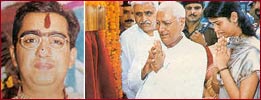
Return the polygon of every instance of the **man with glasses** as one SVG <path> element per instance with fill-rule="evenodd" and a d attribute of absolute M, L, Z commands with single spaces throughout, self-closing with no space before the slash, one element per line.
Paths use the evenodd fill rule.
<path fill-rule="evenodd" d="M 203 24 L 201 21 L 203 13 L 204 7 L 204 2 L 202 1 L 184 1 L 182 3 L 185 9 L 186 13 L 186 23 L 185 27 L 183 31 L 185 33 L 186 37 L 197 43 L 198 43 L 204 46 L 209 46 L 215 44 L 217 41 L 217 37 L 214 31 L 214 29 L 209 27 L 210 26 L 209 24 L 211 23 L 207 23 Z"/>
<path fill-rule="evenodd" d="M 181 4 L 175 1 L 167 1 L 160 4 L 156 19 L 157 23 L 157 28 L 159 32 L 161 40 L 162 40 L 163 44 L 156 42 L 149 52 L 149 57 L 145 66 L 150 73 L 146 75 L 141 74 L 145 81 L 144 83 L 138 92 L 136 98 L 166 98 L 170 99 L 177 98 L 181 99 L 188 98 L 202 98 L 203 92 L 203 88 L 206 71 L 207 62 L 206 57 L 207 59 L 206 53 L 204 47 L 199 44 L 193 42 L 186 38 L 185 37 L 183 31 L 185 24 L 185 10 Z"/>
<path fill-rule="evenodd" d="M 145 64 L 148 57 L 149 51 L 149 50 L 152 46 L 155 40 L 159 39 L 159 35 L 155 28 L 156 24 L 156 15 L 158 4 L 158 2 L 154 1 L 153 2 L 149 1 L 132 1 L 132 5 L 134 13 L 134 17 L 136 22 L 136 24 L 124 31 L 121 35 L 120 39 L 122 52 L 121 55 L 122 79 L 122 83 L 123 91 L 127 96 L 127 98 L 135 98 L 136 94 L 143 82 L 141 79 L 141 73 L 142 69 Z"/>
<path fill-rule="evenodd" d="M 69 94 L 65 91 L 64 80 L 68 69 L 74 64 L 77 52 L 75 47 L 75 43 L 79 29 L 79 23 L 76 18 L 72 11 L 65 11 L 59 3 L 55 2 L 28 2 L 18 9 L 15 18 L 13 26 L 13 44 L 10 48 L 10 52 L 13 64 L 13 65 L 19 69 L 19 74 L 21 81 L 21 86 L 16 97 L 15 98 L 19 99 L 23 99 L 50 98 L 63 99 L 70 98 L 80 98 L 77 94 L 71 93 Z"/>

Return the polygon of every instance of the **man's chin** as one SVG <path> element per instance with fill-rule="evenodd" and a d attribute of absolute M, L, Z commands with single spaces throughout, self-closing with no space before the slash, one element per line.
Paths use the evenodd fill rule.
<path fill-rule="evenodd" d="M 151 25 L 143 25 L 139 27 L 141 28 L 141 29 L 146 32 L 146 31 L 150 31 L 153 30 L 153 29 Z"/>
<path fill-rule="evenodd" d="M 198 22 L 200 20 L 198 19 L 191 19 L 188 21 L 193 22 Z"/>
<path fill-rule="evenodd" d="M 187 17 L 187 20 L 190 21 L 197 21 L 201 18 L 195 17 Z"/>
<path fill-rule="evenodd" d="M 153 32 L 154 30 L 150 28 L 145 29 L 147 28 L 143 28 L 142 30 L 147 33 Z"/>
<path fill-rule="evenodd" d="M 131 23 L 129 25 L 128 23 L 125 27 L 129 28 L 130 27 L 134 24 Z"/>

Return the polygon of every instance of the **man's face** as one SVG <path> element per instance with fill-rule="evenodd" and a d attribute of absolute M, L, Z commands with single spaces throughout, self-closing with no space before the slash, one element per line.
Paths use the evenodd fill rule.
<path fill-rule="evenodd" d="M 256 1 L 254 6 L 255 12 L 255 13 L 258 19 L 259 18 L 260 20 L 260 2 L 258 1 Z"/>
<path fill-rule="evenodd" d="M 186 21 L 191 22 L 195 22 L 199 21 L 202 15 L 203 9 L 201 5 L 202 4 L 196 3 L 192 3 L 190 4 L 189 4 L 185 6 L 186 16 Z"/>
<path fill-rule="evenodd" d="M 172 11 L 168 9 L 167 9 L 163 11 L 158 11 L 157 16 L 157 28 L 159 32 L 160 36 L 161 39 L 163 43 L 167 46 L 168 46 L 175 42 L 175 38 L 177 38 L 179 36 L 182 29 L 182 27 L 181 23 L 178 19 L 177 17 L 173 16 Z"/>
<path fill-rule="evenodd" d="M 123 15 L 122 13 L 121 19 L 121 23 L 124 27 L 124 28 L 128 29 L 127 28 L 131 27 L 134 23 L 134 18 L 133 11 L 131 6 L 124 6 L 123 8 L 122 6 Z"/>
<path fill-rule="evenodd" d="M 21 77 L 23 84 L 32 85 L 42 85 L 59 84 L 63 84 L 66 74 L 67 70 L 74 62 L 73 58 L 75 57 L 75 48 L 70 49 L 69 43 L 70 41 L 68 34 L 68 24 L 65 18 L 59 14 L 53 13 L 38 13 L 28 13 L 24 18 L 22 22 L 22 26 L 18 34 L 18 41 L 16 45 L 16 51 L 13 51 L 15 49 L 11 47 L 11 54 L 14 65 L 19 67 Z"/>
<path fill-rule="evenodd" d="M 147 33 L 150 32 L 154 31 L 155 30 L 156 18 L 156 10 L 153 5 L 154 4 L 147 2 L 149 3 L 139 4 L 135 4 L 134 7 L 134 12 L 135 20 L 138 25 L 143 31 Z"/>

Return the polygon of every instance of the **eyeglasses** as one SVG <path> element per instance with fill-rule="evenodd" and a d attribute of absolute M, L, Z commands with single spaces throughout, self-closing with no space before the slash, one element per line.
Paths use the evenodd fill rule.
<path fill-rule="evenodd" d="M 168 26 L 172 25 L 173 22 L 175 22 L 175 20 L 171 20 L 173 21 L 165 21 L 159 22 L 161 21 L 156 21 L 156 27 L 160 27 L 158 26 L 163 27 L 161 26 L 170 27 Z"/>
<path fill-rule="evenodd" d="M 24 35 L 24 36 L 20 38 L 20 42 L 23 47 L 29 49 L 34 49 L 38 47 L 39 45 L 43 40 L 43 38 L 46 38 L 48 42 L 48 46 L 53 49 L 58 49 L 56 50 L 63 48 L 67 42 L 68 42 L 70 41 L 66 38 L 61 36 L 54 35 L 46 36 L 40 36 L 33 34 L 27 34 L 29 35 Z"/>

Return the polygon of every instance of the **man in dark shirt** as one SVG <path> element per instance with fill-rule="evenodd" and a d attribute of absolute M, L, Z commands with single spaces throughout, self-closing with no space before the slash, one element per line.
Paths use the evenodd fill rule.
<path fill-rule="evenodd" d="M 120 18 L 120 34 L 124 31 L 130 27 L 135 24 L 134 21 L 134 19 L 133 10 L 129 1 L 123 1 L 123 4 L 121 5 L 122 9 L 122 14 Z"/>
<path fill-rule="evenodd" d="M 186 37 L 197 43 L 198 43 L 204 46 L 209 46 L 215 44 L 217 42 L 217 38 L 216 33 L 215 33 L 213 28 L 207 26 L 211 26 L 212 25 L 204 24 L 201 21 L 200 23 L 202 16 L 204 4 L 202 1 L 195 1 L 191 2 L 191 1 L 189 2 L 182 2 L 183 5 L 185 9 L 186 13 L 186 23 L 185 27 L 183 31 Z"/>

